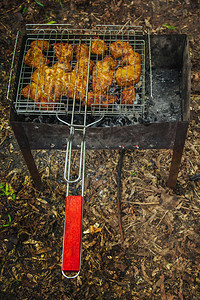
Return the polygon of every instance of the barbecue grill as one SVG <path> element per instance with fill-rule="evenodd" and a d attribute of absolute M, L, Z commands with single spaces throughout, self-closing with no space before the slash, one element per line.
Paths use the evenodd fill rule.
<path fill-rule="evenodd" d="M 62 271 L 64 276 L 69 277 L 65 272 L 79 272 L 80 266 L 82 207 L 84 186 L 85 154 L 85 149 L 174 149 L 168 182 L 169 187 L 175 187 L 189 122 L 190 72 L 190 62 L 188 41 L 186 35 L 154 35 L 144 34 L 141 27 L 125 26 L 97 26 L 94 30 L 80 29 L 72 29 L 70 25 L 27 25 L 25 34 L 20 39 L 20 33 L 17 34 L 12 63 L 7 97 L 9 99 L 12 90 L 12 103 L 10 121 L 17 140 L 36 187 L 40 189 L 43 186 L 30 149 L 66 149 L 66 155 L 64 176 L 67 183 L 66 212 L 63 249 Z M 59 99 L 49 98 L 42 102 L 35 98 L 25 97 L 22 93 L 23 88 L 30 84 L 34 68 L 25 65 L 24 61 L 33 41 L 47 41 L 51 44 L 62 43 L 70 44 L 74 47 L 83 43 L 87 45 L 89 50 L 89 61 L 86 71 L 86 87 L 84 100 L 76 98 L 77 83 L 75 81 L 73 96 L 61 95 Z M 92 89 L 92 77 L 89 71 L 91 62 L 103 61 L 105 55 L 110 55 L 110 50 L 104 55 L 98 53 L 94 54 L 91 50 L 92 44 L 96 40 L 103 41 L 108 45 L 120 40 L 122 44 L 128 42 L 134 51 L 141 55 L 141 73 L 139 81 L 135 85 L 136 99 L 128 104 L 122 98 L 122 88 L 117 85 L 115 79 L 106 91 L 105 95 L 114 95 L 116 100 L 111 103 L 94 100 L 89 107 L 88 102 L 88 95 Z M 72 178 L 70 173 L 71 167 L 71 157 L 72 149 L 80 149 L 79 171 L 76 179 Z M 82 193 L 79 197 L 70 194 L 70 186 L 82 179 Z M 58 61 L 52 49 L 48 47 L 45 60 L 52 66 Z M 77 60 L 74 53 L 69 65 L 72 70 L 76 69 Z M 120 66 L 122 60 L 118 59 L 114 74 Z"/>

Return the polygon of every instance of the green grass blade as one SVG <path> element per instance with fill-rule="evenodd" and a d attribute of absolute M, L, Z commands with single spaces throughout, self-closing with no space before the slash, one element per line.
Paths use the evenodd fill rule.
<path fill-rule="evenodd" d="M 34 0 L 37 4 L 43 7 L 44 7 L 44 4 L 43 4 L 37 0 Z"/>

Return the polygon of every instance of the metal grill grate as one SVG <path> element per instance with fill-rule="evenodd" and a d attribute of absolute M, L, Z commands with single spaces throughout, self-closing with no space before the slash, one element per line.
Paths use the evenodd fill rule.
<path fill-rule="evenodd" d="M 27 25 L 26 30 L 26 36 L 22 61 L 17 89 L 16 99 L 14 103 L 17 114 L 85 114 L 84 103 L 87 103 L 88 94 L 92 89 L 92 73 L 89 73 L 90 64 L 95 64 L 99 61 L 103 61 L 105 56 L 112 56 L 110 52 L 110 44 L 119 40 L 123 43 L 128 42 L 134 51 L 140 54 L 141 58 L 141 74 L 139 82 L 135 86 L 136 97 L 133 105 L 122 103 L 122 91 L 124 87 L 120 87 L 116 82 L 115 75 L 118 68 L 121 67 L 121 57 L 117 59 L 117 65 L 114 71 L 112 83 L 109 88 L 105 93 L 107 96 L 110 95 L 116 96 L 114 103 L 108 105 L 104 105 L 100 103 L 92 103 L 87 109 L 87 114 L 98 115 L 130 115 L 137 118 L 143 116 L 145 105 L 145 39 L 141 27 L 125 26 L 127 27 L 115 26 L 97 26 L 94 30 L 84 29 L 71 29 L 69 25 L 58 25 Z M 31 78 L 35 70 L 35 68 L 26 65 L 24 61 L 26 55 L 30 48 L 32 42 L 37 40 L 49 42 L 52 47 L 43 52 L 45 61 L 49 60 L 48 68 L 52 68 L 58 60 L 53 50 L 52 45 L 58 43 L 64 43 L 72 45 L 73 49 L 75 45 L 87 44 L 89 51 L 89 60 L 88 69 L 86 72 L 86 94 L 84 99 L 75 99 L 75 92 L 73 96 L 63 95 L 57 100 L 49 98 L 41 103 L 41 101 L 30 99 L 30 90 L 27 98 L 22 95 L 22 89 L 31 83 Z M 91 50 L 91 45 L 97 39 L 102 40 L 107 44 L 108 48 L 104 55 L 93 54 Z M 70 62 L 71 70 L 75 72 L 75 67 L 77 63 L 76 55 L 73 51 L 73 56 Z M 74 90 L 76 91 L 77 87 L 77 82 L 74 83 Z M 38 67 L 41 69 L 41 62 Z M 41 46 L 44 48 L 44 44 Z"/>

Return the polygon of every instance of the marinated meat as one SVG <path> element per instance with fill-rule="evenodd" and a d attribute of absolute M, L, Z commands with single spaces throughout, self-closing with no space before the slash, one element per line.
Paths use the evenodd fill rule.
<path fill-rule="evenodd" d="M 81 45 L 76 45 L 74 46 L 74 50 L 76 54 L 76 59 L 78 60 L 82 57 L 88 58 L 89 56 L 89 47 L 85 44 L 79 44 Z"/>
<path fill-rule="evenodd" d="M 32 42 L 31 41 L 30 47 L 33 48 L 37 47 L 38 48 L 42 50 L 42 51 L 46 51 L 50 49 L 51 47 L 50 43 L 48 41 L 42 40 L 36 40 Z"/>
<path fill-rule="evenodd" d="M 92 81 L 92 85 L 94 92 L 99 91 L 103 93 L 108 91 L 112 83 L 113 79 L 114 72 L 114 68 L 115 68 L 117 63 L 116 62 L 112 57 L 108 56 L 107 56 L 102 60 L 104 61 L 98 61 L 93 69 L 92 75 L 93 75 Z"/>
<path fill-rule="evenodd" d="M 117 96 L 112 95 L 102 94 L 100 92 L 94 93 L 96 92 L 90 92 L 88 93 L 87 102 L 87 106 L 99 107 L 103 107 L 105 108 L 109 106 L 111 104 L 115 103 L 117 100 Z"/>
<path fill-rule="evenodd" d="M 135 64 L 137 65 L 128 65 L 124 67 L 119 67 L 116 72 L 115 77 L 118 85 L 121 86 L 126 86 L 124 87 L 130 86 L 139 82 L 141 73 L 141 65 L 139 64 Z"/>
<path fill-rule="evenodd" d="M 133 51 L 123 56 L 121 62 L 122 65 L 128 65 L 141 64 L 141 55 L 138 53 Z"/>
<path fill-rule="evenodd" d="M 45 81 L 46 85 L 48 84 L 50 80 L 62 80 L 65 73 L 69 71 L 71 71 L 71 66 L 69 62 L 62 62 L 64 63 L 56 62 L 50 69 L 49 67 L 44 65 L 34 71 L 31 78 L 34 82 L 39 84 L 40 85 L 44 83 Z"/>
<path fill-rule="evenodd" d="M 81 73 L 77 73 L 74 71 L 70 73 L 70 81 L 68 85 L 67 84 L 67 89 L 66 96 L 70 98 L 74 98 L 74 96 L 76 100 L 80 100 L 82 101 L 86 94 L 87 84 L 87 76 Z"/>
<path fill-rule="evenodd" d="M 41 98 L 42 92 L 41 94 L 42 90 L 40 88 L 36 88 L 38 87 L 37 83 L 33 82 L 31 82 L 31 83 L 25 86 L 22 90 L 22 95 L 26 98 L 33 100 L 37 100 Z"/>
<path fill-rule="evenodd" d="M 64 73 L 71 71 L 71 66 L 70 62 L 63 60 L 59 60 L 59 61 L 55 63 L 52 67 L 52 69 L 58 72 L 59 74 L 61 73 L 65 74 Z"/>
<path fill-rule="evenodd" d="M 118 58 L 124 55 L 128 54 L 133 51 L 133 49 L 131 45 L 130 46 L 129 42 L 124 41 L 120 40 L 117 41 L 110 44 L 110 52 L 113 57 L 117 59 Z"/>
<path fill-rule="evenodd" d="M 26 54 L 24 59 L 24 63 L 30 67 L 37 68 L 38 68 L 43 65 L 48 65 L 50 62 L 50 60 L 49 60 L 43 55 L 42 50 L 36 47 L 33 48 L 31 47 Z"/>
<path fill-rule="evenodd" d="M 43 85 L 43 83 L 46 79 L 46 75 L 47 77 L 50 72 L 51 74 L 51 68 L 50 68 L 47 66 L 44 65 L 34 71 L 31 77 L 31 80 L 39 85 Z"/>
<path fill-rule="evenodd" d="M 38 86 L 35 82 L 31 82 L 31 83 L 22 89 L 22 93 L 24 97 L 32 100 L 35 101 L 36 105 L 42 109 L 47 109 L 52 110 L 55 105 L 55 103 L 52 103 L 58 101 L 57 99 L 50 99 L 49 95 L 44 92 L 41 87 L 42 86 Z"/>
<path fill-rule="evenodd" d="M 23 96 L 37 102 L 49 103 L 50 102 L 58 102 L 61 96 L 67 94 L 67 88 L 69 84 L 70 80 L 70 74 L 64 66 L 58 62 L 50 68 L 44 65 L 34 71 L 31 78 L 32 80 L 31 84 L 27 85 L 22 91 Z"/>
<path fill-rule="evenodd" d="M 73 46 L 71 44 L 65 43 L 55 43 L 57 44 L 53 44 L 53 49 L 56 57 L 59 59 L 70 61 L 71 61 L 71 60 L 73 56 Z"/>
<path fill-rule="evenodd" d="M 101 60 L 97 61 L 95 65 L 93 60 L 89 59 L 89 46 L 85 44 L 81 44 L 73 46 L 67 43 L 57 43 L 53 45 L 53 49 L 58 61 L 51 67 L 47 66 L 50 62 L 44 55 L 42 51 L 47 51 L 51 46 L 47 41 L 39 40 L 35 40 L 31 44 L 29 49 L 25 57 L 24 62 L 31 67 L 36 68 L 31 77 L 32 82 L 21 90 L 24 97 L 35 101 L 38 106 L 43 109 L 52 109 L 61 98 L 63 96 L 81 101 L 85 105 L 93 107 L 102 107 L 106 108 L 117 101 L 117 96 L 109 95 L 110 88 L 113 82 L 114 76 L 118 85 L 123 88 L 121 92 L 120 104 L 133 105 L 136 97 L 134 85 L 140 80 L 141 72 L 141 55 L 133 50 L 132 46 L 128 42 L 119 40 L 110 45 L 110 52 L 113 56 L 106 56 Z M 92 41 L 91 53 L 103 55 L 109 49 L 105 42 L 99 38 Z M 76 55 L 76 63 L 72 71 L 72 65 L 73 49 Z M 92 71 L 92 87 L 93 91 L 88 91 L 88 85 Z M 118 67 L 119 61 L 122 66 Z M 115 60 L 121 57 L 120 61 Z M 88 94 L 86 98 L 87 91 Z"/>
<path fill-rule="evenodd" d="M 108 46 L 107 45 L 103 40 L 98 37 L 96 37 L 95 40 L 92 41 L 91 49 L 91 53 L 100 55 L 104 55 L 107 50 L 108 50 Z"/>
<path fill-rule="evenodd" d="M 91 59 L 90 61 L 89 58 L 85 57 L 80 57 L 80 58 L 77 62 L 74 68 L 74 69 L 75 72 L 79 72 L 85 74 L 87 77 L 88 71 L 88 66 L 89 68 L 89 75 L 94 65 L 94 63 Z"/>
<path fill-rule="evenodd" d="M 117 61 L 115 60 L 110 56 L 105 56 L 103 59 L 103 65 L 104 69 L 110 69 L 114 70 L 115 69 L 117 65 Z"/>
<path fill-rule="evenodd" d="M 121 104 L 130 104 L 128 105 L 134 104 L 134 103 L 136 96 L 135 90 L 134 86 L 129 86 L 131 87 L 125 88 L 123 89 L 121 95 Z"/>

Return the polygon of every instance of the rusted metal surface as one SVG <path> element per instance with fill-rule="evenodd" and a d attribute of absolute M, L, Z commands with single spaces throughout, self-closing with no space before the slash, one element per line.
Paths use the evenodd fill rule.
<path fill-rule="evenodd" d="M 19 123 L 10 123 L 12 124 L 12 128 L 13 130 L 18 143 L 23 156 L 29 171 L 35 185 L 35 186 L 38 190 L 42 190 L 42 183 L 40 175 L 34 160 L 29 143 L 28 138 L 24 130 L 23 126 Z"/>
<path fill-rule="evenodd" d="M 169 122 L 167 123 L 157 123 L 145 125 L 141 124 L 131 126 L 113 127 L 107 127 L 103 128 L 99 127 L 93 128 L 88 128 L 86 132 L 86 149 L 119 149 L 123 148 L 128 149 L 133 149 L 137 148 L 142 149 L 172 149 L 173 147 L 175 137 L 177 122 Z M 30 145 L 31 149 L 66 149 L 66 141 L 69 135 L 69 128 L 65 125 L 30 123 L 10 121 L 14 126 L 19 124 L 22 126 Z M 82 137 L 81 133 L 79 131 L 75 131 L 73 142 L 73 148 L 80 148 Z"/>
<path fill-rule="evenodd" d="M 179 170 L 180 165 L 184 147 L 186 135 L 187 135 L 188 123 L 189 122 L 182 122 L 177 124 L 176 135 L 173 150 L 173 155 L 171 164 L 167 186 L 171 188 L 175 188 Z"/>
<path fill-rule="evenodd" d="M 183 54 L 183 58 L 182 75 L 181 80 L 182 100 L 182 110 L 183 120 L 185 121 L 189 121 L 190 119 L 190 102 L 191 82 L 191 64 L 189 48 L 189 42 L 187 38 L 185 41 L 185 45 Z"/>

